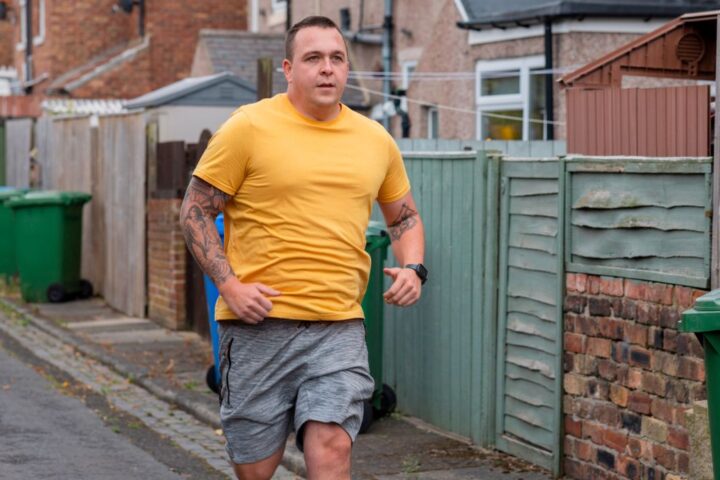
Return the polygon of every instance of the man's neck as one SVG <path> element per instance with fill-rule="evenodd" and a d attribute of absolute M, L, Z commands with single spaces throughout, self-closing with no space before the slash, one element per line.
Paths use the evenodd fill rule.
<path fill-rule="evenodd" d="M 339 114 L 341 110 L 341 105 L 339 104 L 321 108 L 313 108 L 303 104 L 293 93 L 290 89 L 287 92 L 287 96 L 290 102 L 296 110 L 303 116 L 313 120 L 322 122 L 334 120 Z"/>

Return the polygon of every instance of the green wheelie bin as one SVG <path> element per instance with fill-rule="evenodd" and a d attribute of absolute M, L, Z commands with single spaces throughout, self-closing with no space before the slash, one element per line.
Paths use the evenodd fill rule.
<path fill-rule="evenodd" d="M 365 432 L 374 418 L 378 418 L 386 415 L 394 410 L 396 405 L 396 396 L 393 390 L 387 385 L 383 383 L 383 354 L 384 276 L 383 269 L 387 254 L 387 249 L 390 244 L 390 239 L 381 222 L 370 222 L 366 234 L 366 252 L 371 256 L 371 269 L 369 277 L 368 287 L 362 302 L 362 306 L 365 316 L 366 338 L 370 372 L 375 382 L 375 389 L 372 399 L 366 403 L 361 432 Z"/>
<path fill-rule="evenodd" d="M 87 281 L 80 278 L 82 227 L 82 206 L 91 199 L 91 195 L 79 192 L 44 191 L 31 193 L 10 200 L 6 203 L 14 212 L 17 262 L 20 276 L 20 288 L 23 299 L 29 302 L 60 302 L 74 297 L 87 298 L 93 295 L 92 285 Z"/>
<path fill-rule="evenodd" d="M 6 204 L 11 199 L 24 195 L 27 191 L 27 189 L 3 187 L 0 190 L 0 233 L 0 272 L 0 276 L 3 280 L 8 281 L 14 277 L 17 273 L 16 247 L 14 219 L 12 211 Z"/>
<path fill-rule="evenodd" d="M 717 404 L 720 400 L 720 290 L 713 290 L 697 299 L 693 308 L 684 312 L 679 325 L 680 332 L 695 333 L 702 342 L 705 352 L 706 384 L 709 422 L 713 463 L 714 479 L 720 480 L 720 405 Z"/>

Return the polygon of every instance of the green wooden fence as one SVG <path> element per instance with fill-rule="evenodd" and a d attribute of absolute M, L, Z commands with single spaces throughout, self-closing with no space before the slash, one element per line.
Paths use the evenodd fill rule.
<path fill-rule="evenodd" d="M 512 158 L 490 152 L 450 152 L 414 151 L 403 155 L 426 231 L 426 261 L 431 273 L 420 303 L 408 309 L 388 307 L 385 314 L 384 378 L 397 392 L 399 410 L 469 438 L 479 445 L 496 447 L 560 473 L 562 434 L 562 312 L 565 270 L 699 286 L 708 285 L 710 259 L 711 159 L 684 159 Z"/>
<path fill-rule="evenodd" d="M 440 152 L 463 151 L 496 151 L 514 157 L 531 157 L 536 158 L 557 157 L 566 154 L 566 144 L 565 140 L 545 141 L 491 141 L 444 139 L 396 139 L 397 144 L 403 152 Z"/>
<path fill-rule="evenodd" d="M 638 158 L 628 159 L 589 157 L 567 158 L 566 181 L 568 201 L 566 206 L 567 270 L 572 271 L 641 279 L 705 288 L 709 287 L 710 267 L 710 238 L 712 203 L 712 162 L 710 158 L 678 158 L 666 159 Z"/>

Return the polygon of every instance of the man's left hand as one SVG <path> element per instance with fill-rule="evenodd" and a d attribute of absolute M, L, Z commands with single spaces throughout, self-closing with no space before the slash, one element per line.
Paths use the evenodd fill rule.
<path fill-rule="evenodd" d="M 391 286 L 383 295 L 385 302 L 389 304 L 403 307 L 412 305 L 418 301 L 421 295 L 422 285 L 421 281 L 414 270 L 406 268 L 401 268 L 396 267 L 392 268 L 384 268 L 383 273 L 392 278 L 393 282 Z"/>

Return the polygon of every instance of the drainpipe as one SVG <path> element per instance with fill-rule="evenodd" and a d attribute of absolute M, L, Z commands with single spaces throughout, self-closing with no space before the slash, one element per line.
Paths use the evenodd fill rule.
<path fill-rule="evenodd" d="M 144 39 L 145 33 L 145 19 L 146 9 L 144 0 L 139 0 L 139 13 L 138 22 L 139 36 Z"/>
<path fill-rule="evenodd" d="M 25 5 L 25 28 L 26 34 L 25 43 L 26 41 L 25 50 L 25 83 L 30 83 L 33 78 L 32 64 L 33 48 L 32 16 L 32 0 L 26 0 Z M 32 85 L 26 88 L 27 93 L 32 93 Z"/>
<path fill-rule="evenodd" d="M 390 97 L 391 91 L 391 80 L 390 76 L 392 71 L 392 45 L 393 23 L 393 0 L 385 0 L 385 10 L 383 27 L 382 46 L 383 72 L 384 72 L 383 87 L 383 104 L 387 102 Z M 390 128 L 390 118 L 387 116 L 383 116 L 383 125 L 389 132 Z"/>
<path fill-rule="evenodd" d="M 286 31 L 289 31 L 293 24 L 292 23 L 292 14 L 291 16 L 292 8 L 292 1 L 290 0 L 286 0 Z"/>
<path fill-rule="evenodd" d="M 550 121 L 554 121 L 554 97 L 553 65 L 552 17 L 545 17 L 545 31 L 544 40 L 545 46 L 545 67 L 546 71 L 545 78 L 545 104 L 546 120 Z M 546 140 L 554 140 L 554 123 L 545 123 Z"/>

